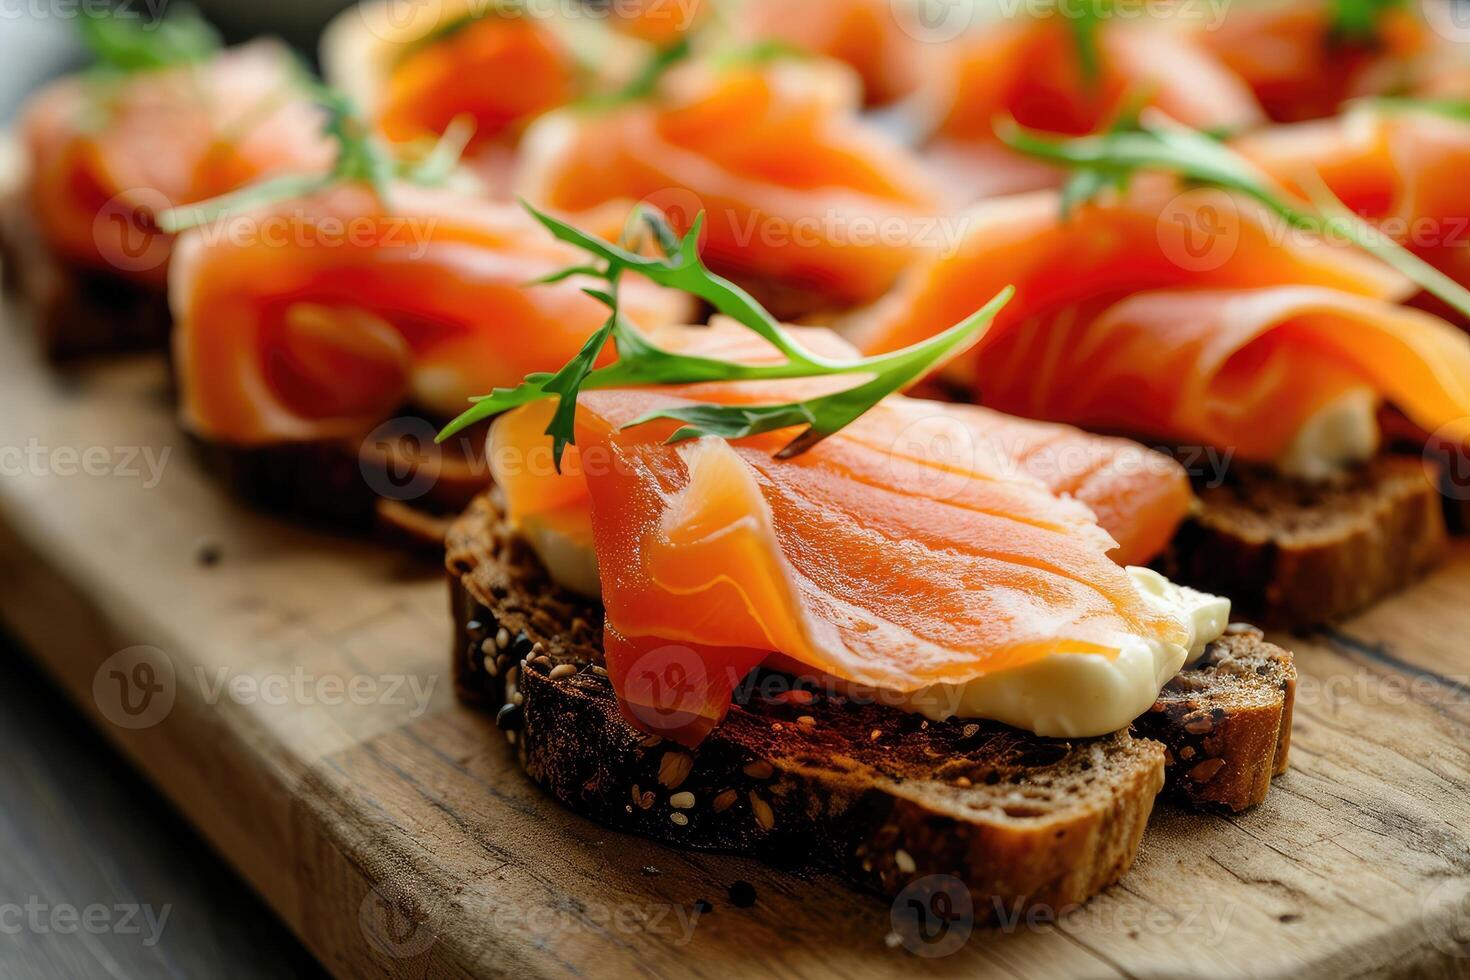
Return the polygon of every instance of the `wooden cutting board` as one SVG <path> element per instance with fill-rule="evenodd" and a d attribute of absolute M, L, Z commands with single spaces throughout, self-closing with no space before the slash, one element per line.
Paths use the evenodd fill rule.
<path fill-rule="evenodd" d="M 606 830 L 552 804 L 521 774 L 493 723 L 452 699 L 446 591 L 437 568 L 377 547 L 296 528 L 238 509 L 203 474 L 172 420 L 164 365 L 148 358 L 56 375 L 36 360 L 25 324 L 9 313 L 0 333 L 0 612 L 90 716 L 265 897 L 328 967 L 342 976 L 745 975 L 1233 976 L 1470 975 L 1470 548 L 1462 545 L 1428 582 L 1335 631 L 1291 639 L 1302 671 L 1291 772 L 1277 781 L 1266 805 L 1241 817 L 1207 816 L 1159 807 L 1135 866 L 1122 883 L 1057 923 L 1040 921 L 978 932 L 956 953 L 895 927 L 888 904 L 837 885 L 726 857 L 678 852 Z M 738 908 L 727 893 L 736 880 L 754 886 L 754 905 Z"/>

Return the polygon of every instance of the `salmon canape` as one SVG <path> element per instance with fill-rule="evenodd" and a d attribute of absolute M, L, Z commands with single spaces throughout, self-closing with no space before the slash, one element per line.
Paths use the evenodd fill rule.
<path fill-rule="evenodd" d="M 539 116 L 590 95 L 615 89 L 635 74 L 649 55 L 648 46 L 625 33 L 609 29 L 607 20 L 632 29 L 624 20 L 587 11 L 554 13 L 536 6 L 458 0 L 442 4 L 405 4 L 379 0 L 354 6 L 338 16 L 323 34 L 321 56 L 327 80 L 350 95 L 390 142 L 433 141 L 459 119 L 470 124 L 473 132 L 466 155 L 493 194 L 505 197 L 515 149 L 528 126 Z"/>
<path fill-rule="evenodd" d="M 1291 123 L 1335 115 L 1348 100 L 1369 96 L 1431 91 L 1454 73 L 1463 81 L 1467 76 L 1453 67 L 1457 61 L 1463 67 L 1469 32 L 1455 26 L 1450 3 L 1336 2 L 1332 0 L 1286 0 L 1278 3 L 1229 5 L 1222 22 L 1198 33 L 1198 41 L 1248 85 L 1273 120 Z"/>
<path fill-rule="evenodd" d="M 1063 176 L 1054 168 L 1014 153 L 1001 143 L 994 127 L 998 120 L 1011 119 L 1036 131 L 1080 135 L 1104 129 L 1124 111 L 1141 103 L 1155 107 L 1183 123 L 1200 129 L 1233 131 L 1258 126 L 1265 118 L 1248 88 L 1188 35 L 1165 23 L 1133 19 L 1086 20 L 1060 15 L 981 20 L 951 39 L 932 46 L 935 51 L 924 59 L 923 81 L 915 104 L 929 142 L 926 151 L 953 180 L 964 182 L 969 200 L 1057 186 Z"/>
<path fill-rule="evenodd" d="M 287 48 L 266 40 L 199 56 L 185 63 L 70 77 L 45 88 L 28 104 L 20 124 L 28 175 L 6 237 L 26 292 L 36 307 L 45 346 L 56 356 L 83 355 L 119 348 L 162 345 L 168 324 L 163 294 L 174 238 L 158 228 L 156 216 L 170 207 L 194 203 L 274 175 L 325 170 L 331 164 L 331 146 L 320 136 L 323 119 L 300 82 L 300 69 Z"/>
<path fill-rule="evenodd" d="M 690 63 L 667 73 L 653 96 L 610 108 L 560 113 L 543 119 L 529 134 L 520 170 L 519 193 L 532 203 L 562 214 L 585 214 L 614 201 L 647 202 L 665 211 L 682 234 L 701 211 L 706 214 L 702 251 L 713 269 L 748 287 L 784 317 L 867 303 L 885 292 L 925 239 L 934 238 L 942 206 L 932 181 L 912 154 L 859 117 L 859 87 L 855 76 L 839 65 L 780 58 L 761 62 Z"/>
<path fill-rule="evenodd" d="M 1229 447 L 1241 461 L 1272 464 L 1293 475 L 1316 479 L 1373 456 L 1379 449 L 1378 408 L 1391 402 L 1429 433 L 1446 426 L 1470 429 L 1470 339 L 1439 318 L 1400 304 L 1416 291 L 1410 282 L 1369 256 L 1288 232 L 1253 201 L 1214 189 L 1183 191 L 1168 180 L 1139 184 L 1125 195 L 1084 205 L 1064 220 L 1057 194 L 1043 192 L 981 204 L 971 211 L 968 237 L 958 252 L 918 266 L 894 295 L 853 320 L 853 338 L 868 352 L 891 349 L 933 332 L 954 309 L 965 308 L 997 283 L 1015 283 L 1018 295 L 955 375 L 984 405 L 1003 411 L 1186 445 Z"/>
<path fill-rule="evenodd" d="M 554 370 L 576 353 L 607 316 L 577 278 L 539 286 L 535 281 L 575 263 L 576 251 L 554 240 L 519 207 L 466 198 L 449 189 L 393 183 L 382 197 L 365 185 L 345 182 L 314 194 L 231 215 L 184 234 L 170 284 L 175 323 L 174 354 L 184 428 L 230 462 L 247 496 L 351 524 L 371 518 L 382 495 L 435 512 L 452 511 L 489 483 L 483 460 L 457 442 L 437 451 L 432 445 L 433 427 L 457 415 L 471 396 L 516 383 L 528 373 Z M 633 279 L 625 286 L 624 316 L 647 327 L 685 321 L 693 313 L 687 298 Z M 390 465 L 402 471 L 390 479 L 380 472 Z"/>

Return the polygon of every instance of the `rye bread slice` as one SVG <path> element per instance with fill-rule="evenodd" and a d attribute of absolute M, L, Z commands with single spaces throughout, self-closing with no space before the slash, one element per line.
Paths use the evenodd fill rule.
<path fill-rule="evenodd" d="M 551 584 L 534 555 L 509 529 L 489 495 L 479 498 L 449 532 L 447 562 L 457 632 L 454 655 L 455 688 L 465 702 L 493 710 L 526 771 L 562 803 L 602 823 L 683 846 L 755 855 L 789 867 L 814 865 L 833 871 L 856 886 L 891 896 L 928 874 L 951 874 L 966 882 L 981 918 L 1020 904 L 1059 908 L 1085 899 L 1120 878 L 1132 862 L 1165 773 L 1165 746 L 1126 731 L 1093 740 L 1044 739 L 990 722 L 932 722 L 881 705 L 861 704 L 766 674 L 742 688 L 728 718 L 694 751 L 637 731 L 624 721 L 600 660 L 602 607 Z M 1275 743 L 1259 764 L 1269 773 L 1276 763 Z"/>
<path fill-rule="evenodd" d="M 1195 807 L 1239 812 L 1265 801 L 1273 777 L 1287 770 L 1297 673 L 1291 654 L 1265 640 L 1259 630 L 1246 626 L 1232 626 L 1226 639 L 1210 645 L 1202 658 L 1167 684 L 1152 709 L 1134 722 L 1135 733 L 1158 741 L 1166 747 L 1166 786 L 1170 796 Z"/>
<path fill-rule="evenodd" d="M 1174 579 L 1231 598 L 1238 609 L 1264 625 L 1289 629 L 1315 625 L 1353 613 L 1417 580 L 1442 559 L 1447 538 L 1442 501 L 1421 457 L 1382 456 L 1334 481 L 1318 484 L 1290 480 L 1261 469 L 1237 467 L 1223 485 L 1198 489 L 1200 507 L 1184 525 L 1159 565 Z"/>
<path fill-rule="evenodd" d="M 488 426 L 484 423 L 437 447 L 432 440 L 437 427 L 409 409 L 362 439 L 339 439 L 245 446 L 192 439 L 207 468 L 241 501 L 263 511 L 349 533 L 368 533 L 390 545 L 441 555 L 449 524 L 491 482 L 483 450 Z"/>
<path fill-rule="evenodd" d="M 16 295 L 30 315 L 42 353 L 53 362 L 64 362 L 97 356 L 167 349 L 171 320 L 164 286 L 144 284 L 106 270 L 73 265 L 54 256 L 35 232 L 18 198 L 0 203 L 0 256 L 3 260 L 5 287 Z"/>

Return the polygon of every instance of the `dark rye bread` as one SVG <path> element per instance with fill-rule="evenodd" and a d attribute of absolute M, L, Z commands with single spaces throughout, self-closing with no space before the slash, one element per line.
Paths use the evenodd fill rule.
<path fill-rule="evenodd" d="M 386 543 L 435 554 L 442 553 L 445 535 L 451 522 L 491 481 L 483 449 L 489 426 L 480 424 L 438 447 L 432 443 L 436 427 L 412 410 L 407 411 L 362 439 L 321 440 L 254 446 L 231 445 L 195 438 L 193 442 L 207 468 L 243 502 L 274 514 L 351 533 L 369 532 Z"/>
<path fill-rule="evenodd" d="M 1240 811 L 1264 802 L 1272 777 L 1287 770 L 1297 673 L 1291 654 L 1270 643 L 1254 627 L 1232 626 L 1226 639 L 1209 646 L 1202 658 L 1167 684 L 1152 709 L 1134 722 L 1135 733 L 1158 741 L 1166 747 L 1166 785 L 1170 795 L 1196 807 Z"/>
<path fill-rule="evenodd" d="M 602 607 L 550 584 L 535 557 L 507 528 L 493 502 L 485 495 L 450 529 L 447 557 L 457 634 L 454 657 L 456 690 L 466 702 L 492 710 L 530 776 L 573 810 L 613 827 L 693 848 L 752 854 L 788 867 L 822 867 L 860 887 L 891 896 L 926 874 L 952 874 L 967 883 L 983 916 L 1019 903 L 1060 908 L 1085 899 L 1119 878 L 1130 865 L 1165 775 L 1166 748 L 1126 731 L 1100 739 L 1048 740 L 996 724 L 965 721 L 932 722 L 878 704 L 860 703 L 766 672 L 740 689 L 728 718 L 695 750 L 635 730 L 623 720 L 600 660 Z M 1268 776 L 1277 763 L 1275 742 L 1255 763 Z"/>
<path fill-rule="evenodd" d="M 0 256 L 3 260 L 5 287 L 17 296 L 33 323 L 41 351 L 54 362 L 139 351 L 161 351 L 167 348 L 171 321 L 165 289 L 160 285 L 143 284 L 106 270 L 74 265 L 57 259 L 37 236 L 17 198 L 0 203 Z"/>
<path fill-rule="evenodd" d="M 1297 628 L 1325 622 L 1356 612 L 1415 581 L 1438 563 L 1445 551 L 1446 531 L 1442 501 L 1421 457 L 1384 456 L 1333 481 L 1317 485 L 1289 480 L 1260 469 L 1236 467 L 1223 485 L 1198 488 L 1199 508 L 1181 529 L 1160 565 L 1173 579 L 1231 598 L 1241 612 L 1270 627 Z"/>

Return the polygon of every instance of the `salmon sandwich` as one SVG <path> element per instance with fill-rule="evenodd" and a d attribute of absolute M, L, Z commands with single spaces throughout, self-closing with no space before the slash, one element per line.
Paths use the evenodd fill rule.
<path fill-rule="evenodd" d="M 453 660 L 460 696 L 490 709 L 530 775 L 566 804 L 607 824 L 684 845 L 818 865 L 887 895 L 937 872 L 959 876 L 983 910 L 993 903 L 1062 905 L 1085 900 L 1128 870 L 1157 794 L 1230 810 L 1258 804 L 1286 762 L 1295 674 L 1290 655 L 1230 620 L 1229 600 L 1180 587 L 1143 566 L 1171 537 L 1191 506 L 1187 480 L 1174 461 L 1133 444 L 972 407 L 909 399 L 902 391 L 982 338 L 1010 296 L 1007 290 L 948 330 L 901 350 L 866 358 L 828 330 L 784 328 L 745 292 L 707 269 L 697 254 L 699 221 L 683 239 L 650 217 L 658 255 L 623 249 L 541 214 L 553 234 L 593 255 L 578 268 L 604 278 L 608 321 L 592 342 L 555 374 L 539 374 L 479 399 L 445 434 L 493 419 L 487 454 L 497 483 L 451 529 L 446 559 L 458 629 Z M 631 273 L 691 291 L 720 310 L 711 326 L 639 330 L 621 316 L 620 281 Z"/>
<path fill-rule="evenodd" d="M 20 121 L 25 171 L 23 186 L 4 217 L 7 268 L 35 316 L 44 350 L 58 358 L 166 345 L 169 322 L 164 291 L 174 238 L 158 227 L 158 216 L 171 207 L 196 203 L 271 176 L 324 170 L 331 165 L 331 145 L 321 136 L 323 117 L 311 98 L 295 58 L 285 46 L 266 40 L 220 51 L 209 27 L 186 11 L 152 26 L 133 14 L 83 16 L 78 22 L 96 63 L 88 72 L 56 82 L 32 98 Z"/>
<path fill-rule="evenodd" d="M 1425 292 L 1470 311 L 1470 294 L 1428 262 L 1336 204 L 1320 213 L 1214 138 L 1160 120 L 1098 136 L 1061 140 L 1017 130 L 1013 145 L 1076 170 L 1069 188 L 983 202 L 970 211 L 960 247 L 917 263 L 891 295 L 845 322 L 849 338 L 870 355 L 922 341 L 1007 283 L 1017 294 L 970 356 L 950 363 L 947 391 L 1001 411 L 1144 439 L 1193 460 L 1229 460 L 1228 473 L 1208 465 L 1195 469 L 1202 504 L 1168 555 L 1169 566 L 1191 584 L 1227 595 L 1274 625 L 1307 626 L 1355 611 L 1432 568 L 1441 555 L 1447 531 L 1429 460 L 1438 444 L 1461 446 L 1470 435 L 1470 339 L 1454 325 L 1414 305 Z M 1385 433 L 1417 432 L 1401 441 Z"/>

